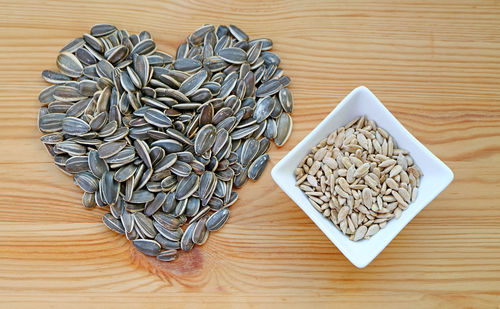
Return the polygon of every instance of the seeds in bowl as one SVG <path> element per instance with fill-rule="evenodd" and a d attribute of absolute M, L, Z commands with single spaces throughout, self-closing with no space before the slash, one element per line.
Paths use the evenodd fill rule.
<path fill-rule="evenodd" d="M 272 40 L 265 38 L 251 39 L 235 25 L 225 26 L 204 25 L 192 33 L 178 46 L 175 57 L 158 50 L 149 31 L 133 34 L 112 25 L 100 24 L 92 27 L 89 33 L 73 40 L 62 49 L 56 60 L 58 71 L 46 70 L 41 74 L 43 79 L 53 84 L 40 92 L 39 99 L 42 106 L 39 111 L 38 128 L 44 134 L 41 139 L 59 169 L 73 177 L 74 183 L 84 191 L 82 202 L 86 208 L 109 207 L 110 212 L 102 218 L 103 223 L 114 232 L 125 235 L 139 251 L 163 261 L 176 260 L 179 249 L 187 251 L 206 242 L 210 233 L 221 229 L 229 217 L 229 207 L 239 199 L 233 189 L 242 187 L 248 179 L 257 180 L 262 174 L 269 160 L 268 150 L 272 141 L 279 147 L 286 142 L 292 129 L 293 98 L 287 88 L 291 79 L 279 68 L 280 58 L 272 51 Z"/>
<path fill-rule="evenodd" d="M 353 120 L 346 125 L 337 129 L 315 146 L 307 156 L 303 158 L 295 171 L 296 185 L 305 193 L 313 207 L 325 217 L 331 220 L 336 227 L 351 240 L 356 241 L 369 238 L 386 226 L 388 221 L 399 218 L 404 210 L 417 198 L 419 184 L 422 174 L 407 150 L 398 148 L 396 141 L 390 136 L 388 132 L 381 128 L 372 120 L 367 120 L 366 115 Z"/>

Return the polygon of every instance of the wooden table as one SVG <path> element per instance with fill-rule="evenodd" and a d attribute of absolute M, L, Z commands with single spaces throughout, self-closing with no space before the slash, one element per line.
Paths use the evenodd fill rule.
<path fill-rule="evenodd" d="M 342 305 L 360 307 L 410 306 L 451 308 L 464 307 L 485 308 L 499 306 L 500 300 L 500 3 L 496 1 L 425 1 L 420 3 L 356 1 L 178 1 L 174 2 L 150 1 L 43 1 L 0 2 L 0 304 L 7 308 L 32 307 L 73 307 L 138 308 L 141 304 L 156 308 L 175 307 L 190 303 L 206 306 L 243 307 L 309 307 L 313 304 L 331 308 Z M 128 241 L 106 229 L 100 221 L 104 211 L 82 209 L 80 190 L 54 166 L 40 141 L 36 125 L 38 92 L 46 86 L 39 74 L 44 69 L 55 69 L 55 58 L 59 49 L 71 39 L 89 31 L 91 24 L 104 22 L 115 24 L 132 32 L 150 30 L 161 49 L 172 54 L 186 35 L 204 23 L 237 23 L 252 37 L 271 37 L 284 69 L 291 78 L 295 104 L 293 134 L 284 148 L 270 150 L 271 162 L 260 180 L 245 186 L 226 226 L 205 244 L 173 263 L 161 264 L 136 252 Z M 404 229 L 370 266 L 361 270 L 354 267 L 330 242 L 303 212 L 275 185 L 270 176 L 270 169 L 322 120 L 325 115 L 350 91 L 361 84 L 369 87 L 410 131 L 455 172 L 455 181 Z"/>

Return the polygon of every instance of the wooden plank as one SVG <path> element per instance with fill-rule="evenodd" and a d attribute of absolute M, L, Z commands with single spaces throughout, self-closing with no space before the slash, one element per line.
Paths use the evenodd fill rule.
<path fill-rule="evenodd" d="M 500 6 L 498 1 L 396 1 L 235 1 L 231 2 L 177 1 L 92 1 L 78 2 L 22 0 L 17 2 L 0 0 L 0 307 L 18 308 L 46 306 L 61 307 L 159 307 L 191 303 L 203 306 L 242 307 L 329 307 L 333 305 L 384 307 L 494 307 L 500 303 L 500 204 L 500 59 Z M 253 37 L 270 37 L 282 61 L 282 67 L 292 79 L 291 89 L 295 98 L 294 129 L 289 142 L 282 148 L 270 147 L 271 162 L 261 179 L 244 187 L 225 228 L 212 235 L 207 243 L 173 263 L 163 264 L 136 252 L 126 240 L 106 229 L 100 222 L 104 209 L 86 210 L 80 206 L 81 193 L 71 180 L 56 169 L 39 141 L 40 133 L 36 130 L 37 94 L 46 84 L 39 78 L 42 69 L 55 69 L 55 58 L 59 49 L 71 39 L 88 31 L 92 23 L 113 23 L 132 32 L 150 30 L 160 49 L 174 55 L 176 46 L 192 31 L 204 23 L 235 23 Z M 368 86 L 412 133 L 450 166 L 455 174 L 455 181 L 403 230 L 371 265 L 361 271 L 352 266 L 291 200 L 277 188 L 270 176 L 271 167 L 309 133 L 348 92 L 358 85 Z"/>

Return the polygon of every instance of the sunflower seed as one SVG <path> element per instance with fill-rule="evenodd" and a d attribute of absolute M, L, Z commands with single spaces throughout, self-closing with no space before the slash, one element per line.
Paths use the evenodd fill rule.
<path fill-rule="evenodd" d="M 76 184 L 84 191 L 90 193 L 96 192 L 98 188 L 98 182 L 97 178 L 92 175 L 91 173 L 87 172 L 80 172 L 75 175 L 73 179 L 75 184 Z"/>
<path fill-rule="evenodd" d="M 128 202 L 137 204 L 146 203 L 153 200 L 155 196 L 154 195 L 154 194 L 146 190 L 141 190 L 137 191 L 134 191 L 132 195 L 132 197 Z"/>
<path fill-rule="evenodd" d="M 137 139 L 134 141 L 134 145 L 136 152 L 142 160 L 146 166 L 146 167 L 151 168 L 152 164 L 151 159 L 149 153 L 150 151 L 148 145 L 144 141 Z"/>
<path fill-rule="evenodd" d="M 206 222 L 206 226 L 208 231 L 216 231 L 220 229 L 224 225 L 227 220 L 229 216 L 229 209 L 225 208 L 219 210 L 210 216 Z"/>
<path fill-rule="evenodd" d="M 288 139 L 291 133 L 292 127 L 292 119 L 289 114 L 283 113 L 279 118 L 277 122 L 277 135 L 274 139 L 275 144 L 279 147 L 283 146 L 286 142 Z"/>
<path fill-rule="evenodd" d="M 73 53 L 74 52 L 85 44 L 85 41 L 81 38 L 75 38 L 66 45 L 60 50 L 60 53 L 65 52 Z"/>
<path fill-rule="evenodd" d="M 137 44 L 133 48 L 130 53 L 132 55 L 136 54 L 141 55 L 148 55 L 154 52 L 156 48 L 156 45 L 152 39 L 147 39 L 142 41 L 141 41 Z"/>
<path fill-rule="evenodd" d="M 155 237 L 155 239 L 154 240 L 158 242 L 160 244 L 163 249 L 180 249 L 180 241 L 173 241 L 166 238 L 162 235 L 159 232 Z"/>
<path fill-rule="evenodd" d="M 202 245 L 205 241 L 205 234 L 207 233 L 206 222 L 206 218 L 201 218 L 196 224 L 193 230 L 192 239 L 193 243 L 198 245 Z"/>
<path fill-rule="evenodd" d="M 114 142 L 109 142 L 101 144 L 98 148 L 97 151 L 98 154 L 101 159 L 105 159 L 110 158 L 117 154 L 121 151 L 127 146 L 127 142 L 125 141 L 118 141 Z"/>
<path fill-rule="evenodd" d="M 257 123 L 259 123 L 263 121 L 268 117 L 270 116 L 275 106 L 276 102 L 277 101 L 273 98 L 268 96 L 259 100 L 256 104 L 256 106 L 253 117 L 255 119 Z"/>
<path fill-rule="evenodd" d="M 61 73 L 49 70 L 44 70 L 42 73 L 42 78 L 46 81 L 50 83 L 57 84 L 62 84 L 67 82 L 71 80 L 71 77 L 68 76 Z"/>
<path fill-rule="evenodd" d="M 181 179 L 177 187 L 176 194 L 176 199 L 181 200 L 183 200 L 189 197 L 197 190 L 198 190 L 199 184 L 199 177 L 194 173 L 190 173 L 188 176 Z"/>
<path fill-rule="evenodd" d="M 88 158 L 88 156 L 72 156 L 74 157 L 70 157 L 65 163 L 65 166 L 67 170 L 71 173 L 77 173 L 87 171 L 89 171 Z"/>
<path fill-rule="evenodd" d="M 239 41 L 248 41 L 249 38 L 247 34 L 241 30 L 241 29 L 234 25 L 229 25 L 228 28 L 232 35 Z"/>
<path fill-rule="evenodd" d="M 38 126 L 40 131 L 44 133 L 48 133 L 61 131 L 62 129 L 62 123 L 66 116 L 66 114 L 62 113 L 48 113 L 50 114 L 42 115 L 39 119 Z"/>
<path fill-rule="evenodd" d="M 87 133 L 91 128 L 89 124 L 83 120 L 79 118 L 73 117 L 66 117 L 62 122 L 62 129 L 63 133 L 70 135 L 81 135 Z"/>
<path fill-rule="evenodd" d="M 180 93 L 181 92 L 185 94 L 183 95 L 189 96 L 193 94 L 205 81 L 208 75 L 206 71 L 205 70 L 201 70 L 196 73 L 190 76 L 190 77 L 183 81 L 179 88 Z"/>
<path fill-rule="evenodd" d="M 270 158 L 268 154 L 263 154 L 252 162 L 253 163 L 249 166 L 248 173 L 248 177 L 254 180 L 256 180 L 260 177 L 268 163 L 269 159 Z"/>
<path fill-rule="evenodd" d="M 158 256 L 160 253 L 161 247 L 159 243 L 154 240 L 148 239 L 137 239 L 132 241 L 135 248 L 141 252 L 147 255 L 152 256 Z"/>
<path fill-rule="evenodd" d="M 293 107 L 293 100 L 292 95 L 289 89 L 287 88 L 282 88 L 279 93 L 279 99 L 284 111 L 288 113 L 292 113 Z"/>
<path fill-rule="evenodd" d="M 60 71 L 65 75 L 71 77 L 76 78 L 80 77 L 83 73 L 83 67 L 78 58 L 71 53 L 66 51 L 63 51 L 58 55 L 57 60 L 57 65 Z"/>
<path fill-rule="evenodd" d="M 216 136 L 216 129 L 213 125 L 209 124 L 207 124 L 199 130 L 196 136 L 194 146 L 195 153 L 198 155 L 202 155 L 203 154 L 211 148 L 215 142 Z"/>
<path fill-rule="evenodd" d="M 192 236 L 196 225 L 194 224 L 190 224 L 186 229 L 180 241 L 182 250 L 187 251 L 191 250 L 193 248 L 194 244 L 192 240 Z"/>
<path fill-rule="evenodd" d="M 239 48 L 235 47 L 229 47 L 231 48 L 226 48 L 221 50 L 218 52 L 218 56 L 228 63 L 239 64 L 240 64 L 246 61 L 247 57 L 247 55 L 245 51 Z"/>
<path fill-rule="evenodd" d="M 124 228 L 122 224 L 119 220 L 115 218 L 109 213 L 106 213 L 102 218 L 103 223 L 110 229 L 115 232 L 121 234 L 125 234 L 125 232 Z"/>
<path fill-rule="evenodd" d="M 172 261 L 178 258 L 178 255 L 177 250 L 173 249 L 170 249 L 162 251 L 157 255 L 157 259 L 160 261 Z"/>
<path fill-rule="evenodd" d="M 259 87 L 256 91 L 256 96 L 259 97 L 264 97 L 272 95 L 280 91 L 282 87 L 281 83 L 277 80 L 271 80 L 262 84 Z"/>

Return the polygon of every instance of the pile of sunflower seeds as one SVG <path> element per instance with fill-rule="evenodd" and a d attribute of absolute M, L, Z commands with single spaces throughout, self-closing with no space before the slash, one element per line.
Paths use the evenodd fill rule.
<path fill-rule="evenodd" d="M 310 153 L 301 161 L 295 172 L 298 187 L 304 192 L 315 209 L 331 220 L 336 227 L 353 241 L 369 238 L 386 226 L 387 222 L 393 218 L 399 218 L 404 210 L 416 199 L 420 180 L 422 173 L 406 150 L 398 148 L 394 139 L 383 129 L 377 126 L 375 122 L 363 116 L 355 119 L 346 125 L 333 132 L 316 146 L 312 148 Z"/>
<path fill-rule="evenodd" d="M 237 201 L 239 195 L 232 189 L 241 187 L 249 179 L 258 180 L 269 160 L 268 150 L 272 141 L 281 147 L 291 134 L 293 99 L 288 87 L 290 80 L 279 66 L 280 58 L 270 50 L 273 44 L 269 39 L 249 39 L 245 33 L 234 25 L 222 26 L 205 25 L 195 31 L 178 47 L 175 58 L 158 50 L 149 32 L 131 34 L 112 25 L 98 24 L 91 28 L 90 33 L 75 39 L 63 48 L 57 58 L 58 71 L 45 70 L 41 77 L 53 85 L 41 91 L 39 98 L 42 106 L 39 112 L 38 126 L 43 135 L 41 140 L 61 170 L 73 176 L 74 181 L 84 192 L 82 203 L 87 208 L 110 206 L 110 212 L 103 217 L 104 224 L 113 231 L 125 235 L 142 252 L 163 261 L 171 261 L 178 257 L 177 249 L 188 250 L 207 241 L 210 232 L 220 229 L 229 218 L 229 207 Z"/>

